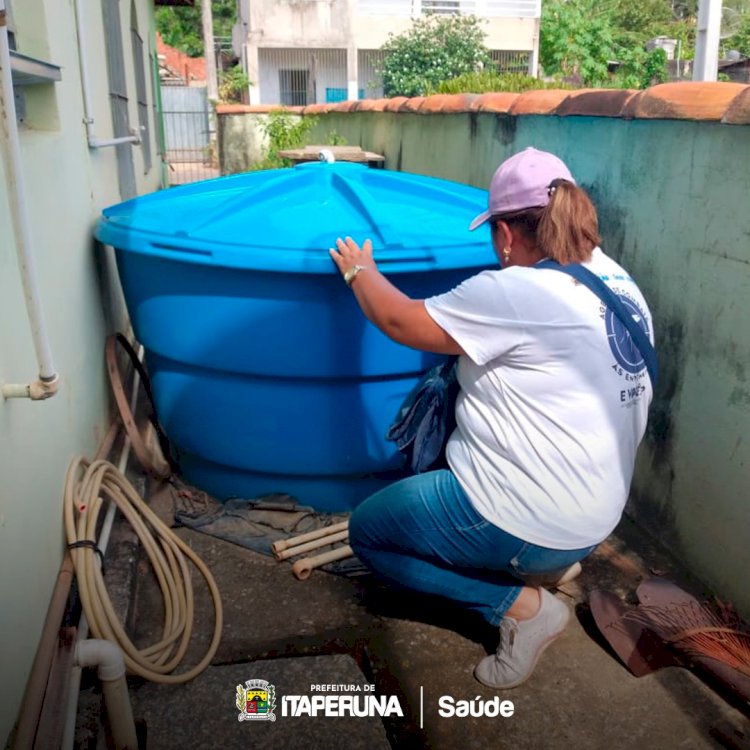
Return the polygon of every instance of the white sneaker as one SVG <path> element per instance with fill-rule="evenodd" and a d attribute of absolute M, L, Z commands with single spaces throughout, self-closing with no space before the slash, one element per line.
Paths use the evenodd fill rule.
<path fill-rule="evenodd" d="M 582 572 L 582 566 L 580 562 L 575 562 L 560 575 L 554 582 L 553 586 L 559 586 L 571 581 L 578 577 Z"/>
<path fill-rule="evenodd" d="M 552 641 L 564 631 L 569 619 L 569 611 L 566 605 L 544 589 L 540 589 L 540 608 L 535 616 L 527 620 L 518 621 L 510 617 L 504 618 L 500 625 L 500 640 L 496 654 L 484 658 L 477 665 L 474 671 L 475 677 L 482 683 L 492 688 L 507 689 L 521 685 L 531 675 L 542 652 Z"/>
<path fill-rule="evenodd" d="M 522 580 L 528 585 L 537 587 L 544 586 L 542 587 L 554 588 L 558 587 L 573 580 L 581 574 L 582 570 L 582 566 L 580 562 L 575 562 L 568 568 L 553 574 L 531 574 L 526 576 L 522 576 Z"/>

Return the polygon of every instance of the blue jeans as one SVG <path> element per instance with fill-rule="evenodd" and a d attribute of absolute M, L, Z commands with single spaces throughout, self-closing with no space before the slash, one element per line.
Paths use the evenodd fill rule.
<path fill-rule="evenodd" d="M 356 508 L 350 519 L 350 543 L 358 557 L 375 573 L 390 583 L 413 590 L 446 598 L 462 607 L 477 611 L 492 625 L 498 625 L 524 586 L 520 576 L 561 571 L 587 556 L 595 548 L 561 551 L 526 543 L 485 520 L 473 507 L 451 471 L 443 469 L 413 476 L 395 483 L 373 495 Z"/>

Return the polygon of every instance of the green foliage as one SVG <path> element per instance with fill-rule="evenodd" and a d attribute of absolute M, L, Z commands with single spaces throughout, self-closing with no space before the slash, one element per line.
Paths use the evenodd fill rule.
<path fill-rule="evenodd" d="M 615 59 L 615 44 L 613 30 L 608 18 L 601 13 L 597 14 L 590 0 L 548 0 L 543 3 L 540 38 L 540 61 L 546 75 L 558 75 L 579 80 L 584 86 L 597 86 L 608 80 L 608 61 Z"/>
<path fill-rule="evenodd" d="M 223 102 L 240 102 L 242 93 L 252 84 L 250 80 L 239 64 L 232 67 L 220 71 L 218 88 L 219 100 Z"/>
<path fill-rule="evenodd" d="M 722 41 L 722 50 L 724 56 L 730 50 L 735 50 L 740 52 L 743 56 L 750 57 L 750 12 L 742 15 L 742 21 L 738 32 Z"/>
<path fill-rule="evenodd" d="M 294 117 L 282 111 L 271 112 L 262 129 L 269 138 L 272 155 L 281 150 L 302 146 L 308 133 L 317 123 L 317 117 Z"/>
<path fill-rule="evenodd" d="M 668 77 L 667 66 L 667 54 L 662 48 L 655 48 L 649 52 L 644 65 L 644 74 L 640 84 L 640 88 L 646 88 L 652 85 L 666 82 Z"/>
<path fill-rule="evenodd" d="M 658 36 L 678 39 L 681 59 L 693 57 L 697 0 L 610 0 L 604 3 L 593 0 L 544 0 L 542 14 L 540 48 L 540 61 L 546 75 L 559 75 L 587 86 L 607 86 L 641 88 L 666 80 L 667 74 L 666 60 L 663 51 L 646 52 L 645 45 L 648 40 Z M 616 73 L 608 72 L 616 64 Z"/>
<path fill-rule="evenodd" d="M 161 35 L 165 43 L 182 51 L 192 57 L 199 57 L 204 55 L 200 1 L 194 7 L 178 6 L 157 8 L 155 12 L 156 22 L 156 29 Z M 232 33 L 232 28 L 236 21 L 236 0 L 212 0 L 213 28 L 215 37 L 229 37 Z"/>
<path fill-rule="evenodd" d="M 698 0 L 672 0 L 671 4 L 673 15 L 676 19 L 687 21 L 691 23 L 694 21 L 697 15 L 698 7 Z"/>
<path fill-rule="evenodd" d="M 311 116 L 299 117 L 291 115 L 281 110 L 277 110 L 270 113 L 266 121 L 262 122 L 261 127 L 269 141 L 268 149 L 265 158 L 253 165 L 253 170 L 275 169 L 292 166 L 293 161 L 279 155 L 279 151 L 303 147 L 307 145 L 309 132 L 318 124 L 318 118 Z M 342 135 L 333 130 L 326 135 L 325 145 L 347 145 L 347 140 Z"/>
<path fill-rule="evenodd" d="M 618 0 L 611 13 L 610 19 L 613 26 L 617 29 L 626 30 L 641 37 L 646 37 L 650 38 L 662 34 L 665 27 L 669 26 L 674 19 L 671 5 L 663 0 Z"/>
<path fill-rule="evenodd" d="M 552 88 L 572 88 L 571 86 L 557 82 L 545 83 L 534 77 L 518 73 L 501 74 L 490 71 L 483 71 L 479 73 L 469 73 L 441 82 L 434 88 L 429 89 L 428 93 L 450 94 L 463 93 L 509 92 L 516 93 L 537 89 Z"/>
<path fill-rule="evenodd" d="M 327 134 L 326 141 L 326 145 L 341 146 L 348 145 L 348 141 L 345 137 L 334 130 L 332 130 Z"/>
<path fill-rule="evenodd" d="M 271 169 L 292 166 L 292 161 L 279 155 L 279 151 L 305 146 L 309 132 L 317 124 L 318 119 L 312 116 L 298 117 L 290 115 L 281 110 L 272 111 L 261 126 L 269 141 L 268 150 L 265 159 L 255 164 L 254 169 Z"/>
<path fill-rule="evenodd" d="M 185 11 L 195 12 L 195 8 L 181 7 L 163 7 L 156 9 L 155 13 L 157 30 L 166 44 L 182 51 L 192 57 L 200 57 L 203 53 L 203 41 L 201 32 L 200 17 L 199 15 L 196 24 L 191 16 L 185 17 Z"/>
<path fill-rule="evenodd" d="M 454 76 L 472 72 L 491 62 L 488 51 L 484 45 L 485 35 L 477 18 L 470 16 L 429 14 L 413 21 L 411 29 L 398 36 L 391 35 L 381 49 L 386 55 L 382 73 L 385 96 L 419 96 L 438 86 L 440 82 Z"/>

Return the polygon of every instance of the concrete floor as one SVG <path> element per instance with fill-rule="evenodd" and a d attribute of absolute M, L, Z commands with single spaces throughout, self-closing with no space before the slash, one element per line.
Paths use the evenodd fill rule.
<path fill-rule="evenodd" d="M 348 748 L 506 748 L 620 750 L 731 748 L 750 748 L 750 722 L 742 710 L 686 669 L 673 667 L 636 679 L 602 643 L 587 607 L 588 591 L 603 588 L 631 601 L 638 582 L 656 573 L 701 592 L 668 556 L 625 519 L 611 539 L 584 563 L 583 575 L 556 593 L 575 613 L 566 632 L 546 651 L 529 682 L 513 690 L 497 691 L 483 687 L 472 675 L 474 664 L 496 646 L 496 633 L 479 622 L 456 613 L 445 603 L 387 589 L 368 577 L 344 578 L 317 571 L 304 583 L 291 576 L 290 565 L 183 527 L 176 532 L 208 565 L 221 588 L 224 611 L 223 639 L 210 667 L 188 685 L 167 686 L 130 680 L 136 718 L 146 727 L 149 749 L 194 748 Z M 281 716 L 283 696 L 318 694 L 312 685 L 374 686 L 375 695 L 396 696 L 404 716 L 380 718 Z M 140 645 L 159 639 L 162 602 L 146 564 L 135 565 L 135 593 L 129 618 Z M 236 686 L 250 679 L 263 679 L 277 686 L 276 721 L 239 722 L 235 699 Z M 498 698 L 513 701 L 513 717 L 442 717 L 437 714 L 440 695 L 462 700 Z M 194 665 L 205 652 L 214 623 L 210 600 L 202 582 L 197 587 L 195 634 L 184 663 Z"/>
<path fill-rule="evenodd" d="M 192 183 L 198 181 L 218 178 L 220 175 L 220 171 L 217 167 L 205 162 L 189 162 L 175 161 L 168 163 L 168 181 L 170 187 Z"/>

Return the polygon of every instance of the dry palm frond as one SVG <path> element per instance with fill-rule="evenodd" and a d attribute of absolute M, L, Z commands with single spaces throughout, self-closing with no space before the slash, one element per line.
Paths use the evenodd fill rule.
<path fill-rule="evenodd" d="M 623 620 L 631 620 L 651 630 L 666 642 L 691 656 L 708 657 L 721 661 L 750 678 L 750 632 L 730 605 L 718 603 L 716 610 L 693 600 L 663 606 L 642 604 L 623 615 Z"/>

